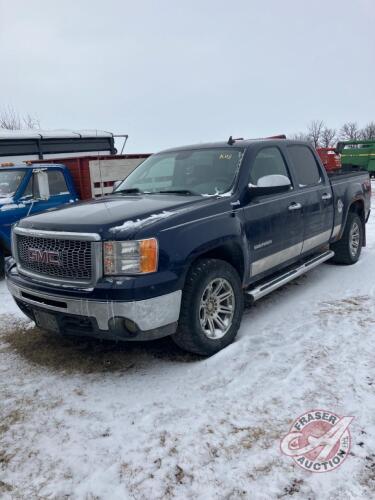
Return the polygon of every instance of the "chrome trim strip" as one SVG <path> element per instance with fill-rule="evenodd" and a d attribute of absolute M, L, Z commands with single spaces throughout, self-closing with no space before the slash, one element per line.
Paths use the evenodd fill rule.
<path fill-rule="evenodd" d="M 179 318 L 181 301 L 182 291 L 180 290 L 154 298 L 138 301 L 123 302 L 115 301 L 98 301 L 86 299 L 75 299 L 68 297 L 42 293 L 16 285 L 7 279 L 7 285 L 9 290 L 13 297 L 42 309 L 68 314 L 96 318 L 100 330 L 109 331 L 108 323 L 111 318 L 118 317 L 130 319 L 135 322 L 142 331 L 151 330 L 177 322 Z M 26 298 L 22 295 L 23 292 L 40 299 L 50 300 L 64 303 L 67 306 L 63 308 L 42 303 L 37 300 Z"/>
<path fill-rule="evenodd" d="M 66 239 L 70 240 L 91 241 L 100 241 L 101 239 L 100 235 L 96 233 L 79 233 L 71 232 L 53 231 L 49 231 L 34 229 L 22 228 L 17 226 L 12 230 L 17 234 L 27 236 L 41 237 L 55 239 Z"/>
<path fill-rule="evenodd" d="M 295 257 L 299 256 L 301 253 L 303 243 L 302 241 L 299 243 L 291 246 L 278 252 L 272 254 L 268 256 L 258 260 L 254 261 L 251 266 L 251 277 L 256 275 L 264 272 L 286 261 Z"/>
<path fill-rule="evenodd" d="M 329 242 L 331 236 L 332 230 L 330 229 L 327 231 L 325 231 L 305 240 L 304 241 L 303 243 L 302 252 L 308 251 L 312 249 L 321 245 L 326 244 Z"/>
<path fill-rule="evenodd" d="M 334 256 L 334 251 L 327 251 L 320 255 L 311 259 L 302 265 L 294 269 L 263 284 L 253 289 L 246 292 L 254 301 L 258 300 L 273 291 L 314 268 L 320 264 L 328 260 Z"/>
<path fill-rule="evenodd" d="M 274 267 L 298 256 L 304 252 L 311 250 L 325 244 L 328 244 L 331 236 L 331 229 L 318 234 L 306 240 L 275 253 L 253 262 L 251 266 L 251 277 L 264 272 Z"/>

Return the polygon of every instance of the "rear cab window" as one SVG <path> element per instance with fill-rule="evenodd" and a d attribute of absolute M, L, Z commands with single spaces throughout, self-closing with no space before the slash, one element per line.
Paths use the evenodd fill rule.
<path fill-rule="evenodd" d="M 315 186 L 324 183 L 324 177 L 313 153 L 308 146 L 302 145 L 289 145 L 287 148 L 294 166 L 295 176 L 298 184 L 300 188 Z"/>
<path fill-rule="evenodd" d="M 69 194 L 69 192 L 63 172 L 59 170 L 48 170 L 48 181 L 50 193 L 51 196 L 61 195 L 65 195 Z"/>

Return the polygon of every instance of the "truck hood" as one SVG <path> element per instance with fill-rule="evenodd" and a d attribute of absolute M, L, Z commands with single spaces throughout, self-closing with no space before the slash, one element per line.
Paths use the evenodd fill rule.
<path fill-rule="evenodd" d="M 68 231 L 72 232 L 97 233 L 105 239 L 109 237 L 122 239 L 140 230 L 171 219 L 180 219 L 182 214 L 186 215 L 205 205 L 216 205 L 213 198 L 209 198 L 198 196 L 189 196 L 153 194 L 155 195 L 119 195 L 102 198 L 87 202 L 83 202 L 36 215 L 23 219 L 19 225 L 24 228 L 54 231 Z"/>

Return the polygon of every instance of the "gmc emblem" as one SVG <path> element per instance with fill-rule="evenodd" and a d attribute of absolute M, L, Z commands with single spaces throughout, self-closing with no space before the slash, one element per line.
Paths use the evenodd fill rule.
<path fill-rule="evenodd" d="M 29 248 L 28 253 L 29 261 L 44 264 L 56 265 L 57 266 L 61 265 L 60 256 L 59 252 L 46 250 L 42 250 L 33 248 Z"/>

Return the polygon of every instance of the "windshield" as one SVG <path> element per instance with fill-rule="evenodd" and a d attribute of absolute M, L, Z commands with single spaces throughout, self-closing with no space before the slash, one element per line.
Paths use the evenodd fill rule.
<path fill-rule="evenodd" d="M 243 153 L 243 149 L 233 148 L 214 148 L 208 149 L 187 150 L 156 154 L 148 158 L 127 177 L 117 188 L 115 192 L 137 191 L 149 193 L 172 192 L 184 194 L 211 195 L 220 195 L 231 190 Z"/>
<path fill-rule="evenodd" d="M 13 196 L 17 190 L 25 174 L 25 172 L 21 170 L 5 171 L 0 171 L 0 198 L 7 198 Z"/>

